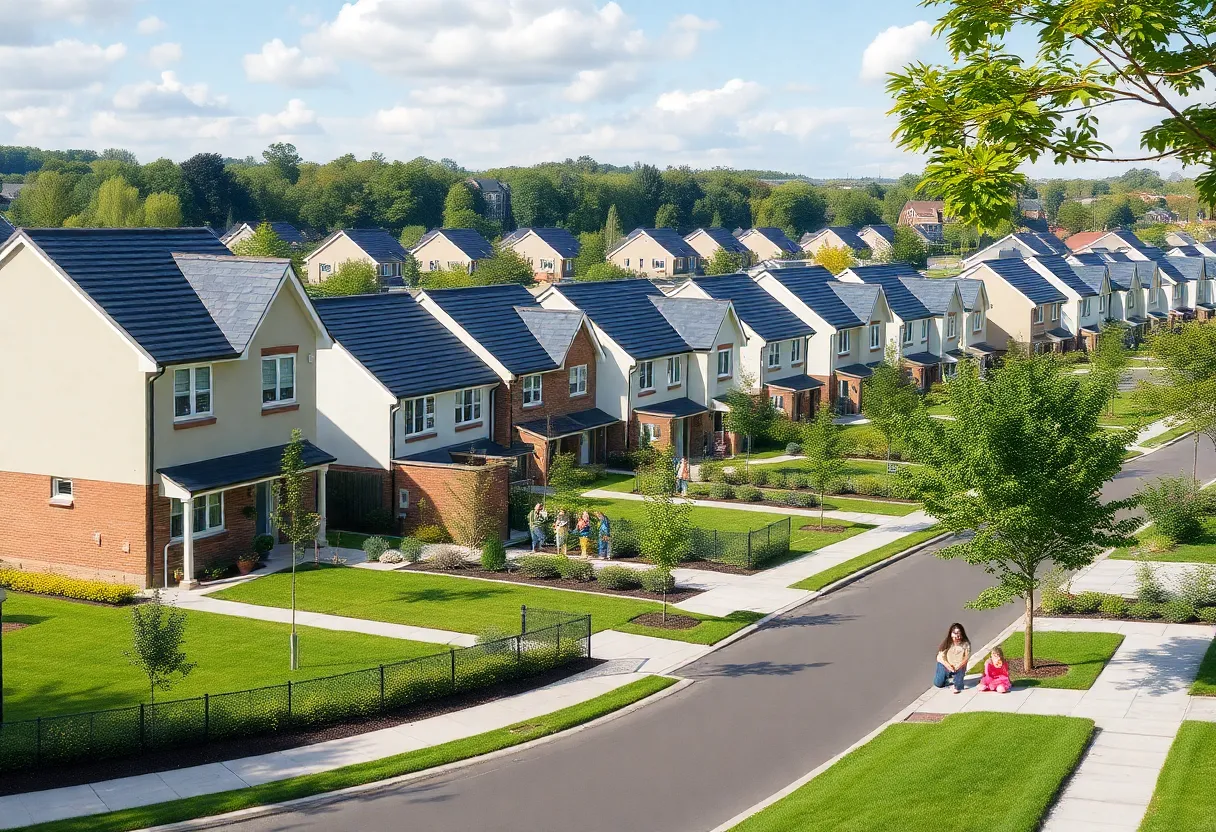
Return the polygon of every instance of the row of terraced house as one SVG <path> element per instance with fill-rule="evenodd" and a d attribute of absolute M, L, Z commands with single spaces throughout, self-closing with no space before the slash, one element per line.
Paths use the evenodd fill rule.
<path fill-rule="evenodd" d="M 892 348 L 921 388 L 950 375 L 965 356 L 986 363 L 1016 340 L 1041 349 L 1087 349 L 1108 317 L 1137 325 L 1211 315 L 1216 260 L 1199 249 L 1160 252 L 1123 233 L 1108 235 L 1073 253 L 1049 235 L 1015 234 L 984 251 L 958 279 L 929 279 L 904 264 L 859 265 L 838 275 L 798 261 L 763 262 L 733 275 L 684 277 L 659 285 L 650 279 L 493 286 L 311 299 L 287 260 L 235 256 L 209 229 L 22 229 L 0 247 L 0 436 L 0 559 L 26 569 L 51 569 L 151 586 L 194 577 L 249 550 L 256 534 L 273 534 L 277 479 L 290 433 L 299 429 L 322 529 L 376 526 L 401 532 L 432 523 L 454 527 L 474 504 L 497 518 L 504 535 L 511 485 L 544 483 L 555 453 L 571 453 L 582 464 L 604 463 L 649 441 L 693 458 L 733 452 L 739 444 L 727 429 L 727 393 L 744 382 L 794 419 L 806 419 L 825 406 L 849 414 L 861 408 L 863 382 Z"/>

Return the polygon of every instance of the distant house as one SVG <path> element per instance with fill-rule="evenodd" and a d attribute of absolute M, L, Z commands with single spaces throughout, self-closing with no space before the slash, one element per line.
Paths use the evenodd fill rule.
<path fill-rule="evenodd" d="M 1173 212 L 1164 208 L 1150 208 L 1144 215 L 1145 220 L 1156 223 L 1170 223 L 1178 221 L 1178 216 Z"/>
<path fill-rule="evenodd" d="M 1028 260 L 1010 258 L 981 261 L 965 274 L 967 278 L 982 280 L 991 304 L 988 316 L 990 342 L 1003 347 L 1011 341 L 1029 345 L 1034 352 L 1050 352 L 1061 351 L 1074 342 L 1076 333 L 1066 328 L 1061 320 L 1063 309 L 1069 297 Z"/>
<path fill-rule="evenodd" d="M 286 222 L 270 222 L 269 225 L 276 235 L 295 249 L 306 244 L 306 238 L 295 226 Z M 243 222 L 235 225 L 225 234 L 220 238 L 222 243 L 230 249 L 238 243 L 252 236 L 260 224 L 256 222 Z"/>
<path fill-rule="evenodd" d="M 483 178 L 468 178 L 465 183 L 479 193 L 484 203 L 484 216 L 488 219 L 498 222 L 503 229 L 508 229 L 512 226 L 511 193 L 510 186 L 506 183 L 495 179 Z"/>
<path fill-rule="evenodd" d="M 1023 218 L 1031 220 L 1046 220 L 1046 212 L 1039 200 L 1030 198 L 1023 197 L 1018 199 L 1018 211 Z"/>
<path fill-rule="evenodd" d="M 607 254 L 607 260 L 622 268 L 644 277 L 670 277 L 696 274 L 699 265 L 700 257 L 697 251 L 674 230 L 669 228 L 638 228 L 618 242 Z"/>
<path fill-rule="evenodd" d="M 407 254 L 406 250 L 394 236 L 382 229 L 342 229 L 331 234 L 312 252 L 304 258 L 308 283 L 316 284 L 333 275 L 341 264 L 348 261 L 369 262 L 375 266 L 382 285 L 388 288 L 404 288 L 403 267 Z"/>
<path fill-rule="evenodd" d="M 462 269 L 471 274 L 476 269 L 478 262 L 493 257 L 494 247 L 475 229 L 451 229 L 441 228 L 428 231 L 410 251 L 417 262 L 420 272 L 431 272 L 446 269 Z"/>
<path fill-rule="evenodd" d="M 519 228 L 502 239 L 501 245 L 514 251 L 522 257 L 532 266 L 536 281 L 552 282 L 574 276 L 574 261 L 580 250 L 580 241 L 569 231 L 562 228 L 531 228 Z"/>
<path fill-rule="evenodd" d="M 1055 235 L 1048 232 L 1021 231 L 1007 235 L 980 250 L 963 260 L 964 269 L 984 260 L 1011 258 L 1023 258 L 1037 256 L 1058 255 L 1062 256 L 1070 253 L 1069 247 Z"/>
<path fill-rule="evenodd" d="M 0 211 L 5 211 L 9 209 L 19 193 L 27 186 L 23 183 L 9 183 L 5 184 L 0 184 Z"/>
<path fill-rule="evenodd" d="M 1193 246 L 1197 244 L 1197 239 L 1188 233 L 1180 231 L 1170 231 L 1165 234 L 1165 244 L 1170 247 Z"/>
<path fill-rule="evenodd" d="M 752 257 L 752 251 L 735 237 L 729 230 L 719 227 L 697 228 L 683 238 L 695 250 L 703 263 L 713 258 L 719 250 L 725 250 L 730 253 L 743 256 L 743 266 L 750 264 Z"/>
<path fill-rule="evenodd" d="M 858 231 L 858 235 L 875 255 L 879 255 L 891 249 L 894 241 L 894 231 L 889 225 L 883 224 L 866 225 Z"/>
<path fill-rule="evenodd" d="M 1070 235 L 1065 239 L 1065 243 L 1072 252 L 1078 252 L 1087 250 L 1090 245 L 1107 234 L 1105 231 L 1084 231 Z"/>
<path fill-rule="evenodd" d="M 796 254 L 801 251 L 797 243 L 790 239 L 781 229 L 773 227 L 757 227 L 745 231 L 737 237 L 740 242 L 753 252 L 755 260 L 776 259 Z"/>
<path fill-rule="evenodd" d="M 870 248 L 860 236 L 857 230 L 850 227 L 827 227 L 816 232 L 808 232 L 800 241 L 801 250 L 809 254 L 815 254 L 823 247 L 840 248 L 849 248 L 855 255 L 863 252 L 870 253 Z"/>
<path fill-rule="evenodd" d="M 898 224 L 916 229 L 922 237 L 931 242 L 939 243 L 944 239 L 943 234 L 944 225 L 950 221 L 944 214 L 944 202 L 939 200 L 911 200 L 906 202 L 899 216 Z"/>

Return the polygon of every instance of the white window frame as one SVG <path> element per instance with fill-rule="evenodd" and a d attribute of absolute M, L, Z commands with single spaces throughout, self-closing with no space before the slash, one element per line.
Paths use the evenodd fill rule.
<path fill-rule="evenodd" d="M 584 364 L 569 368 L 569 396 L 573 397 L 586 395 L 587 391 L 588 373 L 588 365 Z"/>
<path fill-rule="evenodd" d="M 435 432 L 435 406 L 436 402 L 434 396 L 423 396 L 403 401 L 402 408 L 406 437 L 428 434 Z M 415 427 L 420 423 L 421 427 Z"/>
<path fill-rule="evenodd" d="M 771 369 L 781 367 L 780 346 L 780 342 L 773 342 L 768 344 L 767 353 L 767 367 Z"/>
<path fill-rule="evenodd" d="M 1080 317 L 1088 317 L 1091 313 L 1092 309 L 1091 298 L 1086 297 L 1081 299 Z"/>
<path fill-rule="evenodd" d="M 901 343 L 905 345 L 912 345 L 913 341 L 912 324 L 905 324 L 901 326 Z"/>
<path fill-rule="evenodd" d="M 665 259 L 660 259 L 652 258 L 652 269 L 659 270 L 665 269 Z"/>
<path fill-rule="evenodd" d="M 1185 286 L 1181 283 L 1176 283 L 1173 288 L 1173 298 L 1175 302 L 1181 301 L 1185 299 Z"/>
<path fill-rule="evenodd" d="M 732 373 L 732 354 L 733 350 L 731 348 L 721 349 L 717 349 L 717 377 L 720 379 L 731 377 Z"/>
<path fill-rule="evenodd" d="M 950 339 L 957 337 L 957 317 L 955 313 L 948 313 L 947 318 L 947 338 Z"/>
<path fill-rule="evenodd" d="M 661 437 L 661 433 L 660 426 L 655 424 L 639 422 L 639 438 L 648 437 L 653 442 Z"/>
<path fill-rule="evenodd" d="M 784 410 L 784 399 L 783 394 L 770 394 L 770 404 L 775 408 L 779 410 Z"/>
<path fill-rule="evenodd" d="M 482 416 L 482 388 L 468 388 L 455 393 L 454 421 L 457 426 L 471 424 L 479 422 Z M 540 404 L 539 400 L 535 403 Z"/>
<path fill-rule="evenodd" d="M 1060 305 L 1058 302 L 1051 305 L 1051 321 L 1055 322 L 1059 320 L 1060 312 Z"/>
<path fill-rule="evenodd" d="M 868 325 L 869 333 L 869 346 L 870 350 L 880 349 L 882 345 L 881 336 L 881 325 L 876 323 L 872 323 Z"/>
<path fill-rule="evenodd" d="M 543 404 L 543 380 L 541 374 L 532 374 L 524 376 L 521 380 L 521 398 L 522 406 L 526 408 L 538 407 Z"/>
<path fill-rule="evenodd" d="M 972 329 L 973 333 L 978 333 L 982 331 L 983 325 L 983 314 L 977 311 L 972 313 Z"/>
<path fill-rule="evenodd" d="M 1033 322 L 1037 324 L 1043 324 L 1045 319 L 1044 307 L 1040 305 L 1035 307 L 1034 312 Z"/>
<path fill-rule="evenodd" d="M 1106 313 L 1109 306 L 1109 294 L 1101 294 L 1099 297 L 1099 313 Z"/>
<path fill-rule="evenodd" d="M 802 351 L 803 342 L 800 338 L 790 340 L 790 360 L 791 366 L 795 366 L 801 363 L 802 359 Z"/>
<path fill-rule="evenodd" d="M 398 488 L 398 512 L 408 512 L 410 503 L 409 490 L 405 488 Z"/>
<path fill-rule="evenodd" d="M 639 363 L 638 368 L 638 382 L 640 391 L 653 391 L 655 388 L 654 384 L 653 361 L 644 361 Z"/>
<path fill-rule="evenodd" d="M 73 482 L 70 478 L 56 477 L 51 477 L 51 492 L 49 501 L 51 505 L 62 506 L 72 506 L 74 503 L 74 487 Z"/>
<path fill-rule="evenodd" d="M 851 351 L 851 343 L 850 330 L 845 330 L 837 331 L 837 355 L 848 355 Z"/>
<path fill-rule="evenodd" d="M 681 386 L 682 382 L 682 361 L 680 356 L 673 356 L 668 358 L 667 363 L 667 383 L 669 388 Z"/>
<path fill-rule="evenodd" d="M 921 333 L 920 337 L 921 341 L 926 341 L 928 338 L 929 327 L 929 323 L 928 319 L 921 319 Z"/>
<path fill-rule="evenodd" d="M 262 408 L 272 408 L 295 403 L 297 399 L 296 394 L 297 387 L 296 370 L 296 354 L 262 356 Z M 268 399 L 266 395 L 270 392 L 266 386 L 266 370 L 268 362 L 273 365 L 275 373 L 275 379 L 273 391 L 273 398 Z M 290 396 L 284 396 L 283 367 L 290 363 L 292 379 Z"/>
<path fill-rule="evenodd" d="M 194 520 L 191 537 L 196 540 L 200 538 L 225 532 L 225 509 L 223 491 L 194 497 Z M 170 523 L 171 541 L 182 541 L 184 537 L 184 502 L 175 498 L 171 498 L 170 513 Z M 175 519 L 180 531 L 174 536 L 173 531 Z M 218 513 L 218 522 L 213 522 L 217 511 Z M 203 523 L 198 523 L 200 514 L 202 515 Z"/>
<path fill-rule="evenodd" d="M 540 271 L 548 273 L 554 273 L 556 272 L 554 259 L 550 258 L 542 258 L 540 261 Z"/>
<path fill-rule="evenodd" d="M 214 410 L 214 372 L 211 364 L 204 364 L 187 367 L 174 368 L 173 377 L 174 393 L 173 391 L 174 421 L 178 422 L 213 416 Z M 182 373 L 186 374 L 188 388 L 184 393 L 189 410 L 186 414 L 178 414 L 178 400 L 184 395 L 177 390 L 178 376 Z M 199 371 L 206 371 L 206 387 L 202 390 L 199 382 Z M 198 401 L 200 392 L 206 396 L 206 410 L 200 407 Z"/>

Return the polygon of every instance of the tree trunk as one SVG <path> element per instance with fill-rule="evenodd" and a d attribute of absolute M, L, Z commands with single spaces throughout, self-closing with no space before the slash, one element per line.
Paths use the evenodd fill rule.
<path fill-rule="evenodd" d="M 1199 485 L 1198 470 L 1198 461 L 1200 442 L 1200 431 L 1195 431 L 1194 452 L 1193 475 L 1196 485 Z"/>
<path fill-rule="evenodd" d="M 821 490 L 819 496 L 821 512 L 820 521 L 820 529 L 823 530 L 825 523 L 825 510 L 824 503 L 825 491 Z"/>
<path fill-rule="evenodd" d="M 1033 611 L 1034 609 L 1033 588 L 1027 593 L 1026 602 L 1023 669 L 1028 671 L 1034 668 L 1033 645 Z"/>

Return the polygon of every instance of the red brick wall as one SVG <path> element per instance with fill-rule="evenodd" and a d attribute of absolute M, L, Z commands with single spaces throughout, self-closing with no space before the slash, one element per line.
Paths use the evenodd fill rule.
<path fill-rule="evenodd" d="M 595 407 L 596 356 L 593 345 L 585 328 L 580 328 L 567 355 L 565 367 L 542 374 L 542 404 L 535 407 L 523 408 L 521 382 L 515 382 L 515 394 L 512 398 L 510 416 L 512 424 L 559 416 Z M 588 368 L 587 393 L 572 398 L 569 393 L 569 369 L 585 363 Z"/>
<path fill-rule="evenodd" d="M 484 466 L 452 465 L 415 462 L 396 462 L 395 467 L 397 472 L 396 483 L 398 489 L 408 489 L 410 496 L 410 507 L 402 525 L 406 533 L 420 525 L 438 523 L 451 531 L 465 505 L 478 477 L 489 477 L 486 510 L 497 517 L 500 533 L 505 541 L 509 533 L 507 512 L 509 496 L 510 466 L 499 463 L 491 463 Z M 427 502 L 425 509 L 418 502 L 423 499 Z"/>
<path fill-rule="evenodd" d="M 70 507 L 50 506 L 51 478 L 43 475 L 0 472 L 0 559 L 19 568 L 35 571 L 52 571 L 72 576 L 135 584 L 143 587 L 146 583 L 146 486 L 77 479 L 73 480 L 74 504 Z"/>
<path fill-rule="evenodd" d="M 511 417 L 513 407 L 511 403 L 513 394 L 512 388 L 506 382 L 500 382 L 493 392 L 494 400 L 494 422 L 491 439 L 498 444 L 506 446 L 510 445 L 514 424 Z"/>

